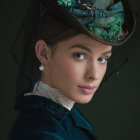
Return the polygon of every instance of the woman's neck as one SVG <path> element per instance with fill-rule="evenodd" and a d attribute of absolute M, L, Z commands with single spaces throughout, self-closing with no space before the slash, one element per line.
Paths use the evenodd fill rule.
<path fill-rule="evenodd" d="M 72 100 L 62 94 L 61 92 L 54 88 L 52 88 L 47 84 L 42 81 L 38 81 L 35 85 L 32 93 L 25 93 L 24 96 L 31 95 L 37 95 L 45 97 L 52 100 L 57 103 L 61 105 L 69 110 L 71 110 L 75 102 L 75 101 Z"/>

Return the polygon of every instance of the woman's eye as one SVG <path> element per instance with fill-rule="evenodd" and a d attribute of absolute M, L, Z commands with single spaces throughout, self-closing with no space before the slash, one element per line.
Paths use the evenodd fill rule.
<path fill-rule="evenodd" d="M 85 56 L 83 53 L 75 53 L 73 54 L 74 58 L 82 60 L 86 57 Z"/>
<path fill-rule="evenodd" d="M 109 61 L 109 58 L 106 58 L 103 57 L 99 58 L 99 61 L 104 64 L 105 63 Z"/>

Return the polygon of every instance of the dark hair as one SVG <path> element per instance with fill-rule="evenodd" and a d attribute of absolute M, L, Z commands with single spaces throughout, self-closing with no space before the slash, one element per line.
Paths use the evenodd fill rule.
<path fill-rule="evenodd" d="M 81 32 L 72 27 L 58 20 L 57 18 L 50 14 L 46 14 L 44 19 L 42 23 L 39 24 L 37 29 L 33 29 L 32 36 L 29 41 L 28 46 L 24 46 L 22 53 L 22 60 L 20 64 L 19 74 L 18 74 L 16 86 L 16 91 L 17 95 L 23 95 L 24 93 L 31 92 L 33 88 L 35 83 L 39 80 L 41 74 L 39 70 L 40 63 L 36 56 L 35 49 L 35 45 L 38 40 L 44 40 L 50 47 L 52 53 L 52 57 L 54 55 L 56 46 L 57 46 L 57 43 L 63 40 L 65 40 L 76 35 L 80 33 Z"/>

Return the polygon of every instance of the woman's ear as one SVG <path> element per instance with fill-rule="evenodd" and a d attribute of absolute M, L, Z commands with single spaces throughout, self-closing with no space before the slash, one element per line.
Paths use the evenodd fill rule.
<path fill-rule="evenodd" d="M 36 56 L 40 62 L 41 63 L 46 64 L 51 57 L 51 51 L 49 47 L 44 40 L 38 40 L 35 45 L 35 48 Z"/>

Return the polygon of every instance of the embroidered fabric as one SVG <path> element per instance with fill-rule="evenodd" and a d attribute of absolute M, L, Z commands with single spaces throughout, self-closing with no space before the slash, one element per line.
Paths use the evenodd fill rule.
<path fill-rule="evenodd" d="M 52 100 L 53 101 L 61 105 L 69 110 L 71 110 L 75 102 L 75 101 L 72 100 L 62 94 L 61 92 L 54 88 L 52 88 L 47 84 L 42 81 L 38 81 L 35 85 L 33 91 L 34 92 L 29 93 L 25 93 L 24 96 L 32 95 L 36 95 L 45 97 Z"/>
<path fill-rule="evenodd" d="M 50 99 L 43 97 L 44 96 L 33 95 L 27 96 L 27 95 L 25 96 L 17 96 L 16 99 L 16 103 L 14 107 L 15 110 L 17 110 L 25 112 L 35 113 L 37 118 L 37 112 L 41 112 L 39 114 L 39 116 L 42 111 L 45 116 L 45 112 L 48 113 L 48 112 L 57 119 L 61 121 L 64 120 L 67 115 L 71 112 L 72 112 L 74 107 L 73 107 L 71 111 L 59 104 L 55 102 Z"/>

